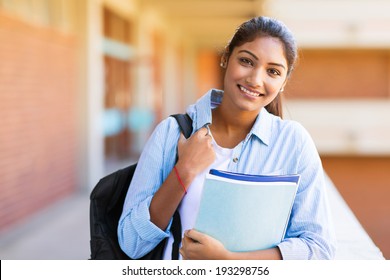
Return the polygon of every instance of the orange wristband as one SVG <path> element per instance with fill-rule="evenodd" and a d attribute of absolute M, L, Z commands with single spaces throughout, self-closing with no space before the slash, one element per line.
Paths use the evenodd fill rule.
<path fill-rule="evenodd" d="M 174 170 L 177 178 L 183 190 L 185 195 L 187 194 L 187 191 L 181 179 L 177 170 L 176 166 L 174 166 Z"/>

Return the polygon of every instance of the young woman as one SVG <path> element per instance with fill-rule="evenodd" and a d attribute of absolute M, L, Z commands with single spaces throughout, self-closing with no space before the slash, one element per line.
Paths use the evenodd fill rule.
<path fill-rule="evenodd" d="M 183 259 L 331 259 L 334 255 L 335 242 L 327 198 L 323 171 L 319 155 L 311 138 L 304 128 L 294 121 L 282 120 L 281 95 L 294 66 L 297 55 L 295 40 L 286 26 L 278 20 L 265 17 L 256 17 L 242 24 L 226 47 L 221 59 L 221 66 L 225 71 L 223 91 L 212 89 L 193 105 L 188 107 L 187 112 L 193 120 L 194 134 L 187 140 L 180 133 L 178 125 L 173 118 L 168 118 L 159 124 L 146 144 L 130 187 L 118 228 L 119 243 L 124 252 L 133 258 L 138 258 L 148 253 L 163 239 L 169 237 L 163 258 L 170 259 L 172 239 L 170 230 L 173 213 L 178 209 L 181 217 L 183 232 L 183 237 L 180 252 Z M 217 240 L 193 229 L 200 201 L 200 197 L 205 176 L 211 168 L 250 174 L 300 174 L 301 178 L 285 237 L 279 245 L 270 249 L 247 252 L 230 252 Z M 176 162 L 176 150 L 178 158 Z"/>

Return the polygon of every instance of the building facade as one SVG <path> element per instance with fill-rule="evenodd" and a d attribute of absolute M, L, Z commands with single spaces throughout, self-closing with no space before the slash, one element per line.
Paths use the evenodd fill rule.
<path fill-rule="evenodd" d="M 109 172 L 135 160 L 141 151 L 147 137 L 158 122 L 172 113 L 182 112 L 210 87 L 221 87 L 220 54 L 238 24 L 251 17 L 261 15 L 277 17 L 286 23 L 297 37 L 300 48 L 299 63 L 285 91 L 285 117 L 299 121 L 309 130 L 320 152 L 326 171 L 360 221 L 386 257 L 390 258 L 390 244 L 387 240 L 390 230 L 387 220 L 390 179 L 388 171 L 390 166 L 390 32 L 390 1 L 346 0 L 336 1 L 282 0 L 213 0 L 209 1 L 151 0 L 0 0 L 0 233 L 11 228 L 47 206 L 76 192 L 89 193 L 98 180 Z"/>

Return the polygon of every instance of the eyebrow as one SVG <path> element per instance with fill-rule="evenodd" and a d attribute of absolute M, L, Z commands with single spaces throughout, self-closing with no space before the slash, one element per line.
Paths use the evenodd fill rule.
<path fill-rule="evenodd" d="M 250 55 L 256 60 L 258 61 L 259 59 L 256 55 L 251 52 L 247 50 L 241 50 L 237 52 L 240 53 L 244 52 Z M 272 65 L 277 66 L 284 68 L 285 69 L 287 68 L 282 64 L 272 62 L 268 64 Z"/>

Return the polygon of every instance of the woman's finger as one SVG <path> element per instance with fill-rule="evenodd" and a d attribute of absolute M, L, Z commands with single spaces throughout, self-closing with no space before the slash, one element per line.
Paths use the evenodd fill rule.
<path fill-rule="evenodd" d="M 195 242 L 202 243 L 203 240 L 205 236 L 204 234 L 197 231 L 193 229 L 185 231 L 184 235 L 190 239 Z"/>

